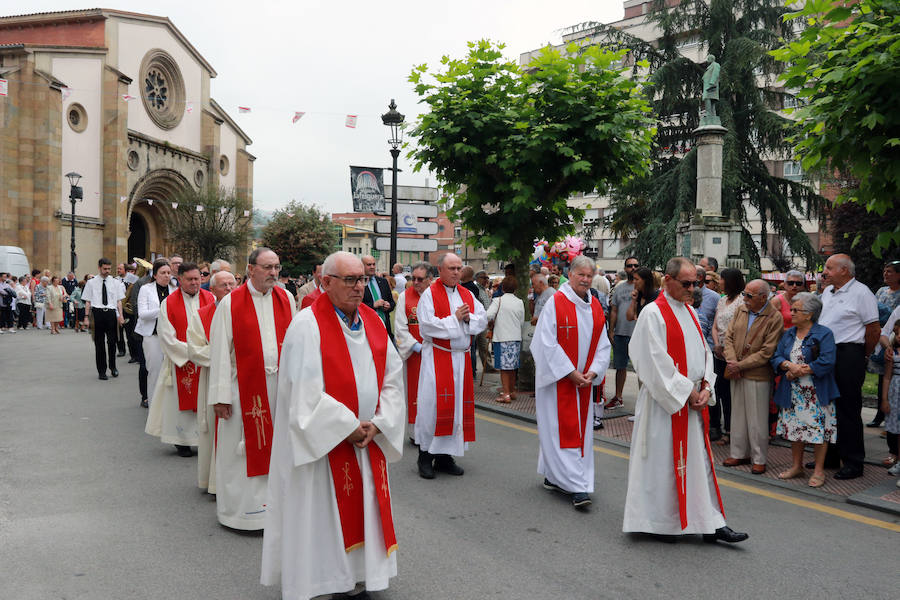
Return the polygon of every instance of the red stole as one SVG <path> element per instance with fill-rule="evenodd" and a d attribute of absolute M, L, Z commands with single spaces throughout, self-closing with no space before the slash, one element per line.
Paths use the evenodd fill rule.
<path fill-rule="evenodd" d="M 202 324 L 207 342 L 210 342 L 211 325 L 217 306 L 217 305 L 214 301 L 198 310 L 198 314 Z M 218 416 L 215 416 L 214 425 L 214 442 L 213 446 L 217 448 L 218 420 L 219 420 Z"/>
<path fill-rule="evenodd" d="M 605 325 L 605 316 L 599 302 L 590 294 L 593 325 L 586 361 L 583 367 L 579 369 L 578 360 L 578 327 L 576 306 L 562 291 L 554 293 L 554 302 L 556 314 L 557 342 L 564 351 L 574 367 L 583 372 L 592 364 L 601 334 Z M 591 387 L 577 388 L 567 377 L 557 380 L 556 389 L 560 448 L 579 448 L 584 454 L 585 426 L 590 405 Z"/>
<path fill-rule="evenodd" d="M 233 337 L 237 377 L 242 410 L 248 477 L 268 474 L 273 427 L 266 383 L 266 377 L 260 328 L 249 288 L 245 282 L 231 293 L 231 310 Z M 284 336 L 291 320 L 290 301 L 285 291 L 275 285 L 271 291 L 279 361 Z"/>
<path fill-rule="evenodd" d="M 324 391 L 343 404 L 358 417 L 359 413 L 357 386 L 351 359 L 342 327 L 330 299 L 323 294 L 311 306 L 319 329 Z M 328 453 L 328 457 L 346 553 L 365 544 L 363 483 L 354 444 L 342 441 Z M 373 440 L 367 446 L 375 491 L 378 501 L 385 548 L 388 556 L 397 546 L 392 518 L 386 458 L 378 445 Z M 383 322 L 375 311 L 361 304 L 358 309 L 373 358 L 380 398 L 385 373 L 388 338 Z"/>
<path fill-rule="evenodd" d="M 320 288 L 316 287 L 314 290 L 302 298 L 301 303 L 301 309 L 306 308 L 314 303 L 315 300 L 323 294 Z"/>
<path fill-rule="evenodd" d="M 679 508 L 680 522 L 683 530 L 687 527 L 686 462 L 689 408 L 686 403 L 680 410 L 671 416 L 673 445 L 673 455 L 674 471 Z M 676 317 L 663 292 L 661 292 L 655 301 L 665 322 L 667 351 L 680 374 L 687 376 L 687 361 L 684 334 Z M 724 517 L 724 508 L 715 473 L 711 447 L 708 436 L 708 424 L 709 420 L 708 407 L 704 407 L 702 413 L 704 438 L 713 479 L 721 512 Z M 704 337 L 696 316 L 688 309 L 697 329 L 705 349 Z"/>
<path fill-rule="evenodd" d="M 176 388 L 179 410 L 184 411 L 190 410 L 197 412 L 197 405 L 200 367 L 188 360 L 182 367 L 175 366 L 176 378 Z M 187 342 L 188 317 L 181 287 L 164 299 L 166 306 L 166 316 L 173 327 L 178 341 Z M 214 296 L 208 291 L 200 289 L 198 293 L 200 309 L 214 303 Z"/>
<path fill-rule="evenodd" d="M 408 424 L 414 424 L 417 412 L 417 404 L 418 382 L 421 364 L 421 354 L 413 351 L 406 360 L 406 379 Z M 404 293 L 404 303 L 409 333 L 417 342 L 422 343 L 423 339 L 419 331 L 419 324 L 417 316 L 417 305 L 421 295 L 411 286 Z"/>
<path fill-rule="evenodd" d="M 450 340 L 433 339 L 434 350 L 433 351 L 436 387 L 436 414 L 435 437 L 452 435 L 455 412 L 455 388 L 451 347 Z M 475 441 L 474 402 L 474 383 L 472 375 L 471 354 L 466 348 L 463 389 L 463 424 L 464 442 Z M 451 315 L 449 297 L 443 284 L 439 279 L 430 286 L 435 316 L 440 319 Z M 459 284 L 456 288 L 462 299 L 469 307 L 470 313 L 475 314 L 474 299 L 470 291 Z"/>

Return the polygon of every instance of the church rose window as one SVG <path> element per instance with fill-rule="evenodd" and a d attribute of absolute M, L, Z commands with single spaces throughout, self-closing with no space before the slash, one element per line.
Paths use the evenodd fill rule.
<path fill-rule="evenodd" d="M 184 82 L 180 71 L 174 59 L 167 53 L 160 49 L 153 49 L 146 54 L 142 62 L 140 73 L 140 92 L 143 105 L 156 125 L 165 130 L 173 129 L 179 124 L 183 116 L 185 108 L 185 95 Z"/>
<path fill-rule="evenodd" d="M 67 121 L 72 130 L 79 133 L 85 131 L 87 124 L 87 113 L 83 106 L 77 103 L 72 103 L 68 108 L 66 115 Z"/>

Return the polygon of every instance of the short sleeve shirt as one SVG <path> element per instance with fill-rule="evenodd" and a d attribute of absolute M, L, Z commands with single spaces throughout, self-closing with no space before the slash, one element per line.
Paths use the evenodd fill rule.
<path fill-rule="evenodd" d="M 824 291 L 821 297 L 823 307 L 818 323 L 831 329 L 835 338 L 835 343 L 865 343 L 865 326 L 879 320 L 876 296 L 863 284 L 853 278 L 839 289 L 835 290 L 834 285 L 829 285 Z"/>
<path fill-rule="evenodd" d="M 616 307 L 617 313 L 614 335 L 631 337 L 637 321 L 628 321 L 626 314 L 632 300 L 631 294 L 634 289 L 634 284 L 626 281 L 622 281 L 613 289 L 609 304 Z"/>

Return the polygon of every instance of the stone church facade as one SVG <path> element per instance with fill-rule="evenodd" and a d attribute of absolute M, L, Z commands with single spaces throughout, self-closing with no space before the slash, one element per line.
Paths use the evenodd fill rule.
<path fill-rule="evenodd" d="M 70 269 L 71 207 L 66 173 L 77 172 L 82 176 L 83 200 L 76 202 L 75 223 L 78 274 L 94 271 L 100 255 L 119 263 L 137 256 L 148 259 L 178 251 L 165 230 L 173 198 L 184 189 L 211 186 L 233 189 L 237 196 L 252 206 L 254 156 L 246 150 L 252 140 L 210 96 L 210 80 L 218 74 L 168 18 L 106 9 L 84 10 L 0 17 L 0 78 L 8 81 L 8 97 L 0 97 L 0 245 L 23 247 L 32 266 L 65 273 Z"/>

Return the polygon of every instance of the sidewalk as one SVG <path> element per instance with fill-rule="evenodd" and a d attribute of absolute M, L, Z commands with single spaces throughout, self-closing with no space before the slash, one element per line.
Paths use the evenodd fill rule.
<path fill-rule="evenodd" d="M 770 442 L 767 458 L 768 470 L 762 475 L 751 475 L 749 465 L 730 468 L 720 465 L 729 454 L 729 446 L 712 443 L 714 459 L 719 473 L 724 473 L 823 498 L 857 504 L 900 516 L 900 488 L 896 487 L 897 478 L 890 476 L 880 462 L 888 455 L 886 441 L 880 437 L 883 428 L 864 428 L 867 462 L 864 476 L 856 479 L 840 481 L 832 477 L 834 470 L 826 470 L 826 484 L 817 489 L 807 486 L 807 477 L 781 481 L 776 475 L 788 468 L 792 462 L 790 443 L 780 437 Z M 496 403 L 497 391 L 500 386 L 499 373 L 487 373 L 479 386 L 480 372 L 475 383 L 476 407 L 536 424 L 534 393 L 519 393 L 518 398 L 510 404 Z M 594 432 L 594 440 L 629 448 L 634 423 L 626 417 L 633 415 L 638 392 L 637 379 L 634 373 L 629 371 L 623 396 L 624 406 L 607 412 L 604 416 L 604 429 Z M 611 370 L 607 374 L 606 386 L 607 398 L 614 394 L 615 371 Z M 863 423 L 871 421 L 875 413 L 875 408 L 862 408 Z M 812 452 L 808 448 L 807 453 L 811 460 Z"/>

